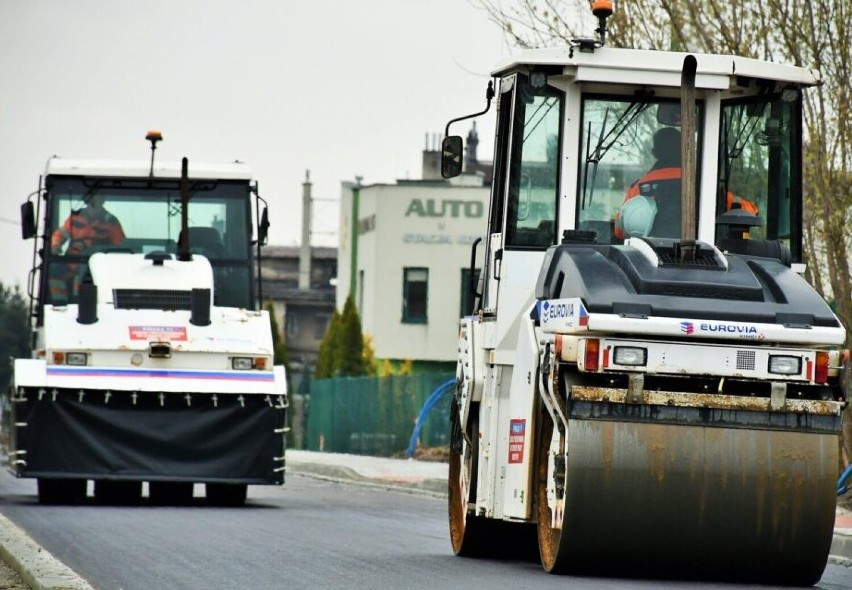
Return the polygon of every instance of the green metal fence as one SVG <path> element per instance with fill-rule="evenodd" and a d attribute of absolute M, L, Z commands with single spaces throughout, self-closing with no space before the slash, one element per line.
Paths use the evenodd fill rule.
<path fill-rule="evenodd" d="M 407 447 L 421 408 L 429 396 L 439 385 L 453 378 L 455 374 L 439 373 L 378 377 L 342 377 L 312 381 L 307 411 L 307 433 L 306 448 L 310 450 L 382 456 L 391 456 L 403 452 Z M 449 439 L 449 413 L 452 391 L 448 391 L 430 413 L 420 433 L 420 441 L 423 446 L 447 446 Z"/>

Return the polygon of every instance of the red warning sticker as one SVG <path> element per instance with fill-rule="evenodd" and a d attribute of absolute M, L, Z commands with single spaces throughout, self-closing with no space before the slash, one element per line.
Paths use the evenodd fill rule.
<path fill-rule="evenodd" d="M 525 433 L 526 419 L 512 419 L 510 422 L 509 445 L 509 449 L 508 464 L 523 463 L 525 437 Z"/>
<path fill-rule="evenodd" d="M 131 340 L 136 340 L 157 341 L 161 342 L 168 341 L 187 341 L 187 336 L 186 327 L 178 326 L 129 326 L 129 335 Z"/>

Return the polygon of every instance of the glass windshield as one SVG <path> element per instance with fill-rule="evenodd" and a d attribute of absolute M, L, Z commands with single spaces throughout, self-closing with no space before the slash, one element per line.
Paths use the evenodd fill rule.
<path fill-rule="evenodd" d="M 181 210 L 179 181 L 174 179 L 146 180 L 74 178 L 48 178 L 49 214 L 47 236 L 50 254 L 46 259 L 48 284 L 46 302 L 51 303 L 74 302 L 91 254 L 100 251 L 144 253 L 162 251 L 177 254 L 181 228 Z M 190 202 L 188 214 L 190 250 L 209 259 L 214 269 L 214 304 L 223 306 L 252 307 L 250 206 L 247 181 L 191 181 Z"/>
<path fill-rule="evenodd" d="M 719 161 L 719 194 L 717 204 L 717 214 L 733 208 L 742 208 L 760 217 L 760 224 L 749 229 L 751 239 L 781 240 L 792 251 L 794 260 L 800 260 L 800 237 L 798 233 L 800 215 L 800 173 L 801 165 L 798 146 L 799 128 L 799 92 L 788 90 L 780 94 L 749 101 L 723 103 Z M 724 237 L 724 228 L 717 228 L 717 240 Z"/>
<path fill-rule="evenodd" d="M 507 210 L 506 246 L 517 248 L 545 248 L 555 243 L 558 191 L 561 109 L 563 93 L 547 86 L 542 76 L 534 85 L 527 76 L 518 75 L 513 135 L 512 159 Z"/>
<path fill-rule="evenodd" d="M 617 243 L 629 236 L 680 237 L 681 211 L 680 201 L 681 183 L 680 152 L 680 107 L 677 101 L 628 98 L 608 98 L 586 97 L 583 102 L 583 119 L 577 220 L 578 228 L 596 232 L 596 243 Z M 697 121 L 702 121 L 702 106 L 697 104 Z M 696 132 L 697 146 L 701 145 L 700 122 Z"/>

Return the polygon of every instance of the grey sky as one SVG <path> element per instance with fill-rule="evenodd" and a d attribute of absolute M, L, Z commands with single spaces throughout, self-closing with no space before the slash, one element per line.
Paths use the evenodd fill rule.
<path fill-rule="evenodd" d="M 361 173 L 366 184 L 420 176 L 420 155 L 427 133 L 441 133 L 448 118 L 483 109 L 487 73 L 510 53 L 497 26 L 467 0 L 330 0 L 148 1 L 106 0 L 0 0 L 0 138 L 0 244 L 5 260 L 0 269 L 0 282 L 24 285 L 32 254 L 32 241 L 22 242 L 17 224 L 20 203 L 35 189 L 48 156 L 148 160 L 150 152 L 144 137 L 147 129 L 159 129 L 165 136 L 157 151 L 157 159 L 220 161 L 242 160 L 249 164 L 270 207 L 272 244 L 297 244 L 300 238 L 301 184 L 309 168 L 317 199 L 338 199 L 340 182 Z M 336 207 L 317 205 L 315 229 L 321 232 L 337 228 Z M 480 155 L 490 159 L 491 119 L 481 133 Z M 334 244 L 329 236 L 317 235 L 313 243 Z M 452 129 L 466 134 L 468 122 Z"/>

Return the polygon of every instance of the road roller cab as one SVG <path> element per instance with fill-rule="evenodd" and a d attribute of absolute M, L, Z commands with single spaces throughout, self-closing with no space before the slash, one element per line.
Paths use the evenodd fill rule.
<path fill-rule="evenodd" d="M 452 547 L 457 554 L 477 554 L 521 537 L 494 534 L 504 523 L 536 523 L 541 561 L 548 572 L 618 570 L 802 584 L 816 583 L 824 569 L 832 536 L 841 411 L 845 403 L 838 381 L 845 331 L 832 310 L 802 277 L 802 93 L 819 81 L 812 70 L 733 56 L 606 48 L 600 39 L 579 41 L 572 47 L 528 51 L 496 69 L 487 96 L 497 102 L 494 173 L 485 246 L 472 254 L 482 271 L 470 315 L 461 319 L 450 470 L 449 518 Z M 460 172 L 462 140 L 449 136 L 443 150 L 445 176 Z"/>

